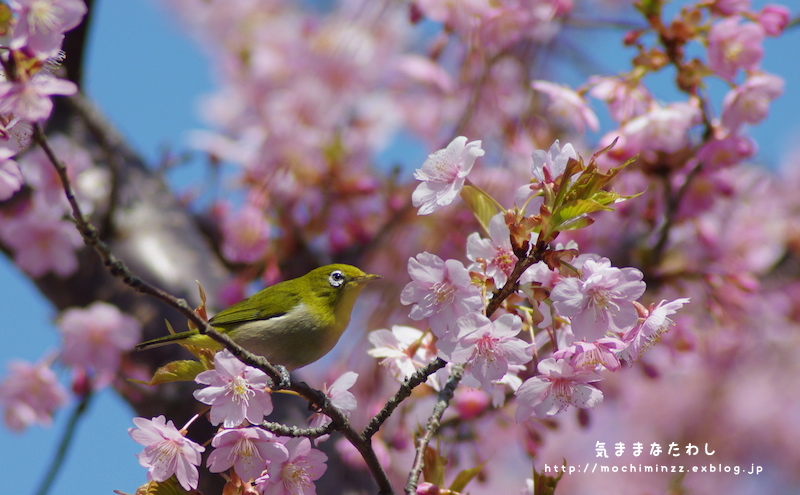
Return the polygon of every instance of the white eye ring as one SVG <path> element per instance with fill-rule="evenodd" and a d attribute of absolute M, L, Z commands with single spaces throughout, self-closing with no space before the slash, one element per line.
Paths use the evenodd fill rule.
<path fill-rule="evenodd" d="M 346 278 L 341 270 L 336 270 L 331 272 L 329 276 L 329 283 L 332 287 L 337 288 L 341 286 L 345 283 Z"/>

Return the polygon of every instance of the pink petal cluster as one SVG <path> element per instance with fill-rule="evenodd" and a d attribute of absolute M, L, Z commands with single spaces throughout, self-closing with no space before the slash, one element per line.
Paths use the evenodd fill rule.
<path fill-rule="evenodd" d="M 342 412 L 348 418 L 357 407 L 357 401 L 353 393 L 348 390 L 355 385 L 358 376 L 356 372 L 349 371 L 344 373 L 329 387 L 325 384 L 323 387 L 323 393 L 328 396 L 332 404 Z M 318 411 L 312 415 L 309 421 L 309 426 L 313 428 L 320 427 L 328 424 L 332 421 L 330 417 Z M 316 437 L 315 444 L 327 439 L 328 435 Z"/>
<path fill-rule="evenodd" d="M 551 292 L 551 300 L 558 313 L 571 318 L 572 329 L 577 339 L 592 341 L 602 338 L 606 332 L 625 332 L 636 324 L 638 316 L 634 303 L 645 291 L 642 272 L 634 268 L 614 268 L 608 259 L 604 258 L 598 261 L 587 259 L 581 268 L 581 276 L 562 279 Z"/>
<path fill-rule="evenodd" d="M 265 214 L 264 208 L 248 202 L 238 212 L 227 215 L 222 224 L 223 237 L 222 252 L 226 259 L 235 263 L 253 263 L 263 259 L 266 254 L 271 234 L 271 226 Z"/>
<path fill-rule="evenodd" d="M 232 467 L 238 476 L 245 481 L 254 480 L 260 477 L 267 466 L 273 463 L 282 463 L 288 460 L 288 450 L 272 433 L 256 427 L 248 428 L 224 429 L 215 435 L 211 444 L 214 449 L 208 457 L 207 464 L 210 472 L 217 473 L 224 472 Z"/>
<path fill-rule="evenodd" d="M 783 94 L 784 80 L 780 77 L 767 73 L 750 76 L 744 83 L 730 91 L 723 100 L 721 123 L 730 133 L 736 133 L 743 124 L 757 124 L 766 118 L 771 102 Z"/>
<path fill-rule="evenodd" d="M 490 219 L 489 228 L 489 239 L 481 238 L 478 233 L 472 233 L 467 238 L 467 257 L 474 263 L 469 269 L 473 271 L 481 272 L 493 279 L 495 286 L 499 288 L 504 286 L 518 260 L 512 249 L 509 230 L 503 213 L 499 213 Z"/>
<path fill-rule="evenodd" d="M 0 113 L 11 114 L 19 118 L 34 122 L 47 119 L 52 111 L 53 105 L 50 95 L 71 95 L 77 93 L 77 85 L 71 81 L 59 79 L 43 74 L 38 74 L 29 79 L 17 81 L 0 80 Z"/>
<path fill-rule="evenodd" d="M 674 323 L 668 316 L 672 315 L 689 302 L 690 298 L 679 298 L 669 302 L 663 300 L 644 311 L 646 315 L 639 324 L 624 334 L 622 341 L 627 346 L 618 354 L 621 358 L 630 363 L 638 360 L 645 351 L 659 341 L 662 335 L 667 332 Z"/>
<path fill-rule="evenodd" d="M 620 369 L 621 365 L 617 356 L 618 352 L 625 348 L 626 344 L 618 339 L 614 338 L 602 338 L 592 343 L 580 341 L 574 343 L 568 347 L 557 351 L 553 353 L 552 357 L 556 359 L 564 359 L 576 370 L 598 371 L 598 367 L 603 367 L 611 371 L 616 371 Z"/>
<path fill-rule="evenodd" d="M 261 477 L 256 480 L 256 487 L 260 494 L 265 495 L 316 495 L 316 488 L 314 482 L 322 476 L 326 469 L 327 456 L 319 450 L 312 448 L 310 440 L 304 437 L 285 439 L 284 444 L 288 453 L 288 459 L 283 462 L 270 463 L 267 469 L 267 475 Z"/>
<path fill-rule="evenodd" d="M 137 428 L 129 428 L 128 432 L 132 439 L 146 448 L 138 456 L 140 465 L 148 469 L 148 479 L 157 482 L 164 482 L 175 474 L 181 486 L 186 490 L 192 490 L 198 487 L 199 476 L 197 468 L 201 461 L 201 454 L 205 448 L 188 439 L 176 428 L 171 420 L 167 422 L 165 416 L 161 415 L 151 420 L 139 417 L 132 419 Z"/>
<path fill-rule="evenodd" d="M 741 23 L 741 18 L 734 16 L 713 24 L 708 36 L 708 66 L 717 75 L 732 82 L 740 69 L 751 71 L 758 68 L 763 56 L 763 49 L 764 29 L 757 23 L 749 22 Z"/>
<path fill-rule="evenodd" d="M 652 96 L 646 88 L 637 81 L 631 81 L 616 77 L 592 77 L 589 82 L 592 86 L 588 93 L 592 96 L 606 102 L 612 118 L 618 122 L 624 123 L 646 112 L 654 102 Z"/>
<path fill-rule="evenodd" d="M 764 31 L 769 36 L 779 36 L 787 26 L 790 20 L 791 14 L 788 8 L 783 5 L 769 4 L 764 6 L 757 16 L 757 21 Z"/>
<path fill-rule="evenodd" d="M 462 263 L 452 259 L 444 261 L 432 253 L 422 252 L 415 258 L 410 258 L 408 264 L 408 272 L 412 279 L 404 288 L 401 294 L 401 304 L 412 305 L 409 315 L 414 320 L 428 319 L 432 332 L 438 337 L 442 337 L 449 330 L 455 326 L 456 320 L 462 316 L 482 310 L 483 302 L 480 289 L 472 283 L 469 273 Z"/>
<path fill-rule="evenodd" d="M 527 420 L 532 416 L 543 419 L 557 414 L 572 406 L 580 408 L 591 408 L 603 401 L 603 395 L 600 390 L 588 384 L 594 382 L 600 381 L 601 377 L 594 372 L 583 369 L 577 369 L 564 359 L 557 360 L 551 357 L 541 361 L 537 368 L 540 374 L 525 381 L 516 392 L 518 406 L 515 417 L 520 422 Z"/>
<path fill-rule="evenodd" d="M 15 263 L 33 277 L 39 277 L 51 272 L 62 277 L 70 276 L 79 266 L 75 251 L 83 245 L 83 241 L 74 224 L 64 218 L 64 213 L 60 205 L 50 206 L 35 201 L 33 206 L 21 215 L 6 219 L 0 225 L 0 236 L 13 252 Z"/>
<path fill-rule="evenodd" d="M 593 110 L 589 107 L 582 95 L 568 87 L 547 81 L 543 80 L 536 80 L 531 83 L 532 88 L 545 94 L 550 98 L 550 103 L 547 108 L 548 114 L 559 118 L 569 125 L 579 133 L 583 133 L 587 127 L 593 131 L 597 131 L 599 127 L 599 122 L 597 117 Z"/>
<path fill-rule="evenodd" d="M 141 340 L 141 325 L 136 319 L 121 312 L 116 306 L 103 302 L 96 302 L 85 308 L 71 308 L 64 311 L 59 318 L 58 325 L 63 341 L 61 360 L 69 366 L 89 371 L 98 387 L 108 384 L 115 375 L 119 367 L 122 354 L 131 350 L 135 344 Z"/>
<path fill-rule="evenodd" d="M 13 361 L 8 364 L 10 374 L 0 382 L 0 405 L 4 410 L 4 421 L 9 428 L 16 431 L 20 431 L 34 424 L 50 425 L 52 421 L 52 416 L 57 409 L 65 404 L 67 400 L 67 392 L 59 382 L 56 375 L 45 361 L 34 364 L 23 361 Z"/>
<path fill-rule="evenodd" d="M 271 413 L 273 408 L 271 396 L 268 387 L 270 383 L 269 377 L 262 371 L 246 365 L 226 349 L 217 353 L 214 360 L 215 369 L 203 371 L 196 376 L 195 381 L 209 386 L 194 392 L 195 398 L 201 402 L 212 406 L 210 412 L 210 422 L 215 425 L 222 423 L 225 428 L 233 428 L 240 425 L 246 420 L 254 424 L 259 424 L 265 416 Z"/>
<path fill-rule="evenodd" d="M 12 156 L 9 149 L 2 148 L 0 151 L 0 202 L 9 198 L 22 187 L 23 181 L 23 177 L 21 171 L 17 162 L 9 158 Z"/>
<path fill-rule="evenodd" d="M 80 23 L 88 9 L 83 0 L 11 0 L 9 4 L 18 22 L 14 25 L 11 41 L 11 49 L 18 49 L 26 48 L 34 53 L 38 58 L 43 60 L 57 56 L 63 41 L 63 33 L 72 29 Z"/>
<path fill-rule="evenodd" d="M 425 333 L 413 327 L 398 325 L 393 325 L 391 330 L 381 329 L 369 333 L 368 340 L 374 347 L 366 352 L 371 356 L 377 358 L 383 358 L 379 364 L 387 367 L 392 376 L 401 382 L 413 375 L 416 370 L 432 360 L 435 356 L 431 349 L 433 339 L 431 333 Z"/>
<path fill-rule="evenodd" d="M 459 136 L 452 141 L 447 147 L 430 155 L 423 164 L 414 174 L 415 179 L 422 181 L 412 194 L 412 204 L 419 209 L 419 215 L 427 215 L 453 202 L 463 187 L 466 177 L 471 170 L 477 157 L 483 156 L 485 152 L 481 147 L 481 141 L 474 141 L 467 143 L 467 137 Z"/>
<path fill-rule="evenodd" d="M 532 360 L 532 345 L 516 337 L 521 330 L 522 322 L 518 315 L 504 314 L 494 321 L 479 313 L 473 313 L 458 319 L 456 330 L 448 333 L 437 341 L 440 356 L 446 361 L 456 363 L 466 363 L 466 370 L 487 389 L 491 389 L 494 381 L 500 380 L 508 371 L 510 365 L 522 365 Z"/>

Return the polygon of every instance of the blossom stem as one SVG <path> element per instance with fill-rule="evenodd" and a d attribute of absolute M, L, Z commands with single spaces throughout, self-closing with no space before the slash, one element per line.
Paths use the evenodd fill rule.
<path fill-rule="evenodd" d="M 424 433 L 418 442 L 415 454 L 415 458 L 404 489 L 407 495 L 415 495 L 420 476 L 424 467 L 424 461 L 425 453 L 433 436 L 438 430 L 441 423 L 441 419 L 448 406 L 454 394 L 456 388 L 462 379 L 464 371 L 464 365 L 458 364 L 452 366 L 449 379 L 446 384 L 439 393 L 437 401 L 429 418 L 425 428 Z"/>
<path fill-rule="evenodd" d="M 65 460 L 79 421 L 86 412 L 93 395 L 91 390 L 84 394 L 70 417 L 61 440 L 56 451 L 55 456 L 51 462 L 46 474 L 42 480 L 35 495 L 46 495 L 52 486 L 55 479 L 62 467 Z"/>

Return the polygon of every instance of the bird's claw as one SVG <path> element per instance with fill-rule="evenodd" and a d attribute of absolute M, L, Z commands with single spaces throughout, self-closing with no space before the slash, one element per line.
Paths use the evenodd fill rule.
<path fill-rule="evenodd" d="M 280 372 L 281 378 L 279 385 L 279 389 L 288 389 L 291 385 L 291 379 L 290 374 L 286 367 L 282 365 L 275 365 L 279 372 Z"/>

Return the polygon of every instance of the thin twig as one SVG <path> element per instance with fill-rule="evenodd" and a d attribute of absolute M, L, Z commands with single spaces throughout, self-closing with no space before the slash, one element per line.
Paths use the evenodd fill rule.
<path fill-rule="evenodd" d="M 406 494 L 411 495 L 416 494 L 417 485 L 424 466 L 424 454 L 434 434 L 438 431 L 442 417 L 448 406 L 454 394 L 456 388 L 460 382 L 464 371 L 464 365 L 459 364 L 453 366 L 448 381 L 439 393 L 437 401 L 429 418 L 423 433 L 422 437 L 418 440 L 414 463 L 407 479 L 405 490 Z"/>
<path fill-rule="evenodd" d="M 399 405 L 404 400 L 410 396 L 414 388 L 425 382 L 429 376 L 446 366 L 446 362 L 439 358 L 436 358 L 425 367 L 418 370 L 401 385 L 397 393 L 389 399 L 382 409 L 373 417 L 365 429 L 363 435 L 368 438 L 374 435 Z"/>
<path fill-rule="evenodd" d="M 89 404 L 93 396 L 92 392 L 90 391 L 83 396 L 70 417 L 61 440 L 56 451 L 56 453 L 49 467 L 36 492 L 36 495 L 46 495 L 51 488 L 56 477 L 63 466 L 69 448 L 77 428 L 78 423 L 88 409 Z"/>

